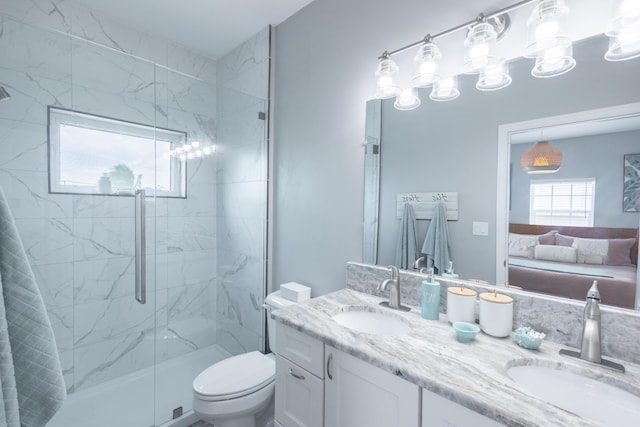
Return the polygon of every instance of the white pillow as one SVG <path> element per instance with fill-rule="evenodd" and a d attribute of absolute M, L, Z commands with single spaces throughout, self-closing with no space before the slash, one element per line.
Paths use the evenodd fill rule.
<path fill-rule="evenodd" d="M 608 239 L 591 239 L 574 237 L 572 247 L 577 249 L 577 263 L 592 264 L 604 264 L 607 258 L 609 245 Z"/>
<path fill-rule="evenodd" d="M 553 245 L 537 245 L 534 250 L 534 255 L 535 259 L 545 260 L 569 263 L 577 263 L 577 249 L 572 247 L 559 246 Z"/>
<path fill-rule="evenodd" d="M 534 248 L 538 243 L 538 236 L 534 235 L 524 235 L 512 233 L 509 233 L 509 256 L 518 256 L 530 258 L 533 258 L 534 254 Z"/>

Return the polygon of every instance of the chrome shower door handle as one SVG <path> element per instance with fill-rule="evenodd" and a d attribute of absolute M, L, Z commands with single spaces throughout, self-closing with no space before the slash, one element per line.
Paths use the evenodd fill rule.
<path fill-rule="evenodd" d="M 135 299 L 142 304 L 146 304 L 146 227 L 145 190 L 140 189 L 135 191 Z"/>

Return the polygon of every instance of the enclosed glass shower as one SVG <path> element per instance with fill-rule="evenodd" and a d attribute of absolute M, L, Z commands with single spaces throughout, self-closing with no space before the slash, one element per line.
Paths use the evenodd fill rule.
<path fill-rule="evenodd" d="M 0 101 L 0 184 L 7 197 L 52 322 L 69 395 L 67 402 L 49 426 L 160 426 L 191 409 L 191 381 L 202 369 L 230 355 L 264 348 L 264 314 L 261 307 L 265 293 L 267 182 L 266 98 L 247 94 L 221 81 L 202 79 L 63 33 L 51 31 L 2 15 L 0 84 L 9 96 Z"/>

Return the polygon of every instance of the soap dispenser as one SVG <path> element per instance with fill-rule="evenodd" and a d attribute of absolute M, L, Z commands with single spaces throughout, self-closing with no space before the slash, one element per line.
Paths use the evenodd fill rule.
<path fill-rule="evenodd" d="M 427 280 L 422 281 L 422 299 L 421 314 L 424 319 L 433 320 L 439 320 L 440 296 L 440 283 L 434 280 L 434 269 L 430 268 L 427 272 Z"/>

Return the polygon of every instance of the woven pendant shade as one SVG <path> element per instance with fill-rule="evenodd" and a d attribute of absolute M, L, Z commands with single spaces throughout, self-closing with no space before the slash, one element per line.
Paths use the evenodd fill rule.
<path fill-rule="evenodd" d="M 530 174 L 534 174 L 555 173 L 561 166 L 563 157 L 562 152 L 558 149 L 549 145 L 548 141 L 539 141 L 530 149 L 523 154 L 521 158 L 521 168 Z"/>

